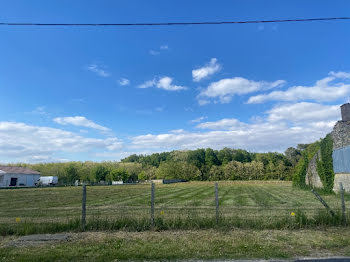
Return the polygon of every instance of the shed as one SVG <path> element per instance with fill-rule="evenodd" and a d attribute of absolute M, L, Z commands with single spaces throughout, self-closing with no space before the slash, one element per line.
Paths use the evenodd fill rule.
<path fill-rule="evenodd" d="M 40 173 L 36 171 L 29 169 L 30 168 L 11 166 L 0 166 L 0 187 L 30 187 L 35 186 L 35 184 L 39 181 L 40 177 Z"/>

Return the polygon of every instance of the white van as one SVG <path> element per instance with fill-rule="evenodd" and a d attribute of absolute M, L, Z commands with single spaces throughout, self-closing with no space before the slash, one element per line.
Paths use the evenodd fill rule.
<path fill-rule="evenodd" d="M 50 186 L 57 185 L 58 183 L 58 177 L 56 176 L 41 176 L 38 182 L 38 185 L 46 186 Z"/>

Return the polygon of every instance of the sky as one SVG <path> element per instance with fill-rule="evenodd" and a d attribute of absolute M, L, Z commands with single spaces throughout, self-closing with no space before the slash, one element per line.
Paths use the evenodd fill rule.
<path fill-rule="evenodd" d="M 225 147 L 246 149 L 251 152 L 283 151 L 289 147 L 318 140 L 331 131 L 336 121 L 341 119 L 340 105 L 350 101 L 350 21 L 324 21 L 318 22 L 219 25 L 138 27 L 18 27 L 0 26 L 0 163 L 14 162 L 93 161 L 119 160 L 131 154 L 149 154 L 155 152 L 208 148 L 221 149 Z M 283 0 L 226 0 L 179 0 L 175 1 L 137 0 L 59 0 L 0 0 L 0 22 L 73 23 L 121 23 L 260 20 L 349 16 L 350 2 L 334 0 Z"/>

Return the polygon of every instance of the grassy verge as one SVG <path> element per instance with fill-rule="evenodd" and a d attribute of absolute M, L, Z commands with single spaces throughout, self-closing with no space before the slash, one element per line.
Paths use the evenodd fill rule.
<path fill-rule="evenodd" d="M 196 214 L 185 217 L 157 217 L 153 225 L 148 217 L 120 217 L 117 219 L 104 218 L 96 217 L 88 220 L 86 226 L 85 231 L 102 231 L 127 230 L 131 232 L 135 231 L 162 230 L 190 230 L 213 229 L 226 230 L 239 229 L 254 229 L 258 230 L 271 229 L 306 229 L 329 226 L 339 226 L 347 229 L 349 224 L 343 221 L 340 211 L 337 211 L 335 216 L 331 216 L 326 210 L 321 210 L 315 215 L 309 216 L 301 211 L 296 211 L 293 215 L 278 217 L 249 217 L 231 216 L 227 217 L 221 216 L 217 225 L 216 218 L 211 216 L 197 216 Z M 71 232 L 82 232 L 81 224 L 79 219 L 71 220 L 66 223 L 60 222 L 43 223 L 23 222 L 15 224 L 0 224 L 0 236 L 15 235 L 44 234 L 48 233 Z M 349 214 L 346 221 L 350 221 L 350 216 Z"/>
<path fill-rule="evenodd" d="M 14 237 L 3 238 L 0 242 L 0 257 L 5 261 L 105 261 L 128 260 L 166 260 L 189 259 L 254 259 L 289 258 L 309 256 L 316 257 L 333 255 L 350 256 L 350 232 L 337 228 L 315 230 L 204 230 L 188 231 L 167 231 L 127 232 L 123 231 L 113 232 L 76 233 L 72 235 L 72 240 L 66 243 L 50 244 L 43 246 L 34 246 L 22 248 L 8 247 L 2 247 Z"/>

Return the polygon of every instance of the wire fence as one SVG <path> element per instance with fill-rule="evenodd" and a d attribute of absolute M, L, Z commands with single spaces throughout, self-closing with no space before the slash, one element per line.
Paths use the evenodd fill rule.
<path fill-rule="evenodd" d="M 72 221 L 80 221 L 83 228 L 92 221 L 102 220 L 131 222 L 145 221 L 151 225 L 160 221 L 170 223 L 177 221 L 194 222 L 205 219 L 217 224 L 224 220 L 255 221 L 271 222 L 283 219 L 293 220 L 297 216 L 302 216 L 314 219 L 322 213 L 329 213 L 310 191 L 293 188 L 290 183 L 218 183 L 211 183 L 183 183 L 167 185 L 144 184 L 134 185 L 63 187 L 38 188 L 15 190 L 0 190 L 0 222 L 3 226 L 24 223 L 40 224 L 45 223 L 68 223 Z M 340 195 L 331 194 L 322 196 L 338 216 L 342 206 Z M 343 208 L 348 208 L 346 201 Z M 349 196 L 345 195 L 347 201 Z"/>

